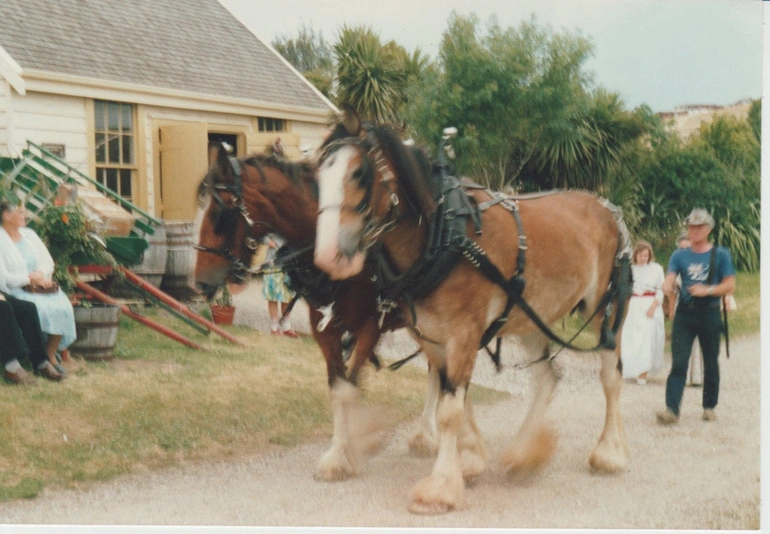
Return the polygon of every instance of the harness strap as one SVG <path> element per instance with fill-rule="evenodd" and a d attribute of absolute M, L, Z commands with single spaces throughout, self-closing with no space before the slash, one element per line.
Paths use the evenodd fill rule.
<path fill-rule="evenodd" d="M 542 320 L 522 296 L 526 279 L 519 273 L 515 274 L 510 280 L 506 280 L 495 265 L 491 262 L 485 252 L 474 242 L 469 239 L 463 245 L 463 254 L 492 282 L 500 286 L 506 291 L 508 298 L 504 311 L 487 329 L 484 333 L 480 344 L 480 348 L 487 345 L 505 323 L 514 305 L 518 305 L 522 310 L 549 339 L 557 343 L 563 347 L 582 352 L 594 351 L 600 348 L 614 349 L 616 345 L 614 335 L 620 325 L 625 299 L 621 299 L 617 315 L 611 331 L 605 328 L 611 314 L 610 302 L 617 292 L 617 281 L 625 264 L 630 274 L 627 256 L 616 266 L 613 273 L 613 280 L 595 310 L 593 315 L 586 321 L 584 328 L 603 306 L 607 306 L 605 313 L 605 324 L 602 328 L 602 333 L 600 341 L 595 347 L 588 349 L 575 346 L 571 342 L 563 339 L 557 335 Z"/>

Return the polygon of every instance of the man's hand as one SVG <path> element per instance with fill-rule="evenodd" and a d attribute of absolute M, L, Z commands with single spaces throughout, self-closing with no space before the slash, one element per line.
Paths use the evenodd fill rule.
<path fill-rule="evenodd" d="M 705 284 L 694 284 L 688 288 L 690 295 L 694 297 L 703 297 L 710 296 L 714 295 L 714 286 Z"/>

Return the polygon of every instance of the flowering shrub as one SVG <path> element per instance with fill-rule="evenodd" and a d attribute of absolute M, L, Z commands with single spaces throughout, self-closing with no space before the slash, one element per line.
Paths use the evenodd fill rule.
<path fill-rule="evenodd" d="M 74 292 L 77 272 L 70 272 L 70 266 L 84 263 L 111 266 L 117 270 L 117 264 L 113 256 L 107 251 L 103 242 L 91 229 L 88 218 L 78 202 L 61 205 L 50 206 L 41 212 L 40 217 L 34 224 L 35 229 L 46 245 L 55 263 L 53 278 L 66 293 L 70 295 Z"/>

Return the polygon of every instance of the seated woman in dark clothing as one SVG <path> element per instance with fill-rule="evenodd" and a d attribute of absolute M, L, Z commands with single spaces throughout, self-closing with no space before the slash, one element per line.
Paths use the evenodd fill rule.
<path fill-rule="evenodd" d="M 53 381 L 61 381 L 64 377 L 50 363 L 47 356 L 37 311 L 35 304 L 14 297 L 0 292 L 0 358 L 0 362 L 4 367 L 4 379 L 10 383 L 26 385 L 32 383 L 33 379 L 20 364 L 19 360 L 25 356 L 29 358 L 35 373 Z"/>

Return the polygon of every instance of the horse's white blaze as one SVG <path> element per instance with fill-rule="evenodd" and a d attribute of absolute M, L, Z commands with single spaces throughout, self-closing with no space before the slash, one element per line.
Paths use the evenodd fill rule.
<path fill-rule="evenodd" d="M 317 222 L 317 229 L 315 249 L 315 262 L 322 270 L 332 270 L 337 261 L 338 251 L 337 243 L 340 230 L 340 207 L 344 198 L 344 182 L 346 174 L 348 157 L 344 156 L 353 150 L 345 146 L 330 156 L 319 169 L 317 174 L 319 189 L 319 214 Z"/>
<path fill-rule="evenodd" d="M 357 274 L 363 267 L 363 254 L 356 254 L 351 258 L 342 257 L 339 248 L 339 242 L 341 231 L 341 207 L 344 201 L 344 188 L 350 161 L 356 154 L 355 148 L 346 146 L 341 148 L 329 157 L 318 170 L 319 196 L 319 211 L 314 259 L 316 266 L 329 273 L 332 279 L 343 279 Z"/>

